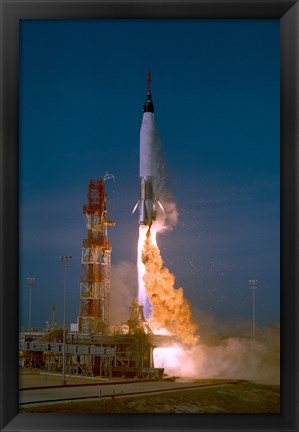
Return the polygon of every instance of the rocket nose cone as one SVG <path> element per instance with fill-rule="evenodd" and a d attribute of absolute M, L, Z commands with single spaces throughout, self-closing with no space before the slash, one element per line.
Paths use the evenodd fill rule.
<path fill-rule="evenodd" d="M 148 91 L 147 94 L 146 100 L 143 106 L 144 110 L 144 112 L 150 112 L 154 113 L 154 105 L 152 101 L 152 97 L 150 91 Z"/>

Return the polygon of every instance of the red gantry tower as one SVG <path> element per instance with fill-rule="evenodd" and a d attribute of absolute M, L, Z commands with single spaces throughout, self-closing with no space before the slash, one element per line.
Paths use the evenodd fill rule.
<path fill-rule="evenodd" d="M 110 289 L 111 246 L 108 239 L 107 226 L 115 226 L 115 222 L 107 220 L 106 194 L 105 191 L 105 180 L 115 177 L 108 173 L 96 180 L 90 180 L 88 191 L 88 204 L 83 207 L 87 228 L 88 238 L 83 240 L 81 266 L 80 295 L 80 314 L 78 318 L 78 331 L 80 332 L 97 334 L 105 332 L 109 325 Z"/>

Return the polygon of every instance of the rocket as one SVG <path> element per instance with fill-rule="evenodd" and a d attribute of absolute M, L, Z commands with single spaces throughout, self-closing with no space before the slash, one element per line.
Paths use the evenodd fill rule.
<path fill-rule="evenodd" d="M 139 165 L 140 185 L 139 200 L 133 210 L 133 214 L 138 206 L 139 213 L 139 225 L 145 225 L 150 227 L 153 221 L 156 219 L 158 206 L 164 212 L 162 205 L 155 195 L 155 185 L 157 181 L 157 153 L 159 150 L 159 137 L 154 115 L 154 105 L 152 101 L 152 97 L 150 87 L 151 79 L 148 71 L 146 100 L 143 106 L 143 115 L 140 133 L 140 160 Z"/>

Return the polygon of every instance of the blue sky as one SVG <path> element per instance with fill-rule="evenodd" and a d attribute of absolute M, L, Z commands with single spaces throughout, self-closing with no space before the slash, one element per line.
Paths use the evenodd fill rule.
<path fill-rule="evenodd" d="M 82 209 L 87 200 L 88 181 L 110 172 L 116 177 L 106 183 L 109 216 L 118 224 L 108 232 L 112 246 L 112 271 L 123 262 L 135 264 L 138 233 L 137 215 L 130 214 L 138 198 L 139 156 L 139 137 L 148 68 L 152 76 L 152 91 L 156 118 L 168 171 L 168 185 L 174 196 L 179 214 L 179 222 L 173 231 L 160 235 L 158 241 L 165 264 L 175 274 L 177 288 L 182 286 L 193 307 L 214 316 L 216 320 L 251 319 L 251 294 L 247 279 L 258 278 L 257 305 L 257 322 L 265 325 L 279 319 L 280 272 L 279 241 L 280 218 L 279 41 L 279 20 L 88 20 L 84 21 L 22 20 L 20 28 L 20 326 L 28 326 L 29 292 L 25 277 L 36 276 L 32 304 L 32 325 L 42 327 L 51 317 L 51 306 L 56 303 L 58 320 L 62 322 L 63 282 L 63 269 L 58 257 L 72 254 L 73 260 L 69 272 L 67 322 L 75 322 L 79 311 L 81 246 L 86 233 Z M 134 295 L 138 286 L 130 286 L 129 291 Z M 127 282 L 134 285 L 134 274 Z"/>

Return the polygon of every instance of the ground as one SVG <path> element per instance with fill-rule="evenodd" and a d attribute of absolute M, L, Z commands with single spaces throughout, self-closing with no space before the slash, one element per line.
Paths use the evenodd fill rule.
<path fill-rule="evenodd" d="M 267 385 L 250 382 L 245 382 L 240 384 L 230 384 L 217 387 L 207 387 L 199 389 L 176 391 L 169 393 L 132 397 L 123 397 L 119 396 L 112 400 L 112 398 L 103 398 L 91 401 L 62 403 L 36 407 L 32 408 L 21 408 L 19 412 L 24 412 L 47 413 L 51 412 L 68 413 L 280 413 L 280 387 L 277 385 Z"/>

